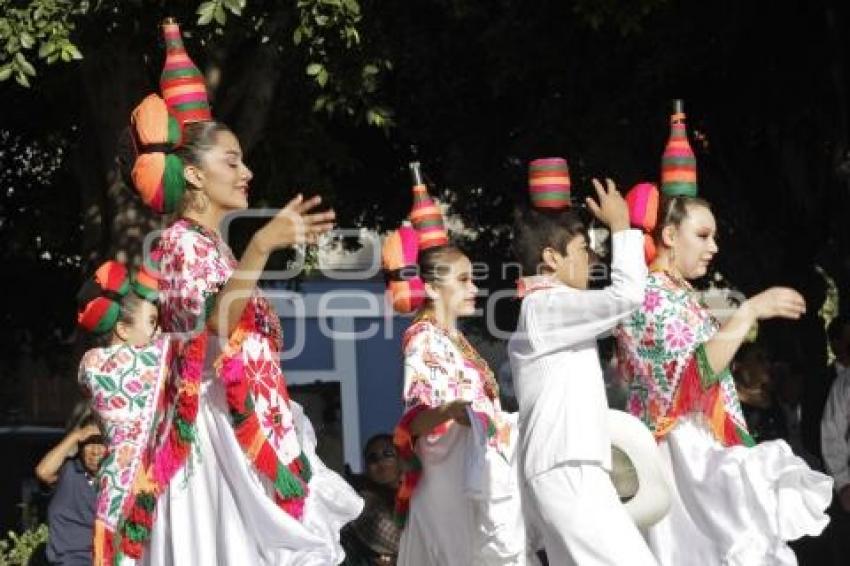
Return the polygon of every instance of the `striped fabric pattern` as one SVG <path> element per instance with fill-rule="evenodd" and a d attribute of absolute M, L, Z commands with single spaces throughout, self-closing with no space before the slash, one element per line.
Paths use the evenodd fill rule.
<path fill-rule="evenodd" d="M 413 185 L 413 205 L 409 215 L 414 228 L 419 233 L 419 249 L 426 249 L 439 246 L 448 245 L 448 235 L 444 223 L 441 211 L 435 201 L 430 197 L 425 184 Z"/>
<path fill-rule="evenodd" d="M 189 56 L 184 47 L 179 26 L 176 22 L 170 20 L 164 23 L 162 29 L 166 47 L 166 57 L 160 81 L 161 93 L 167 104 L 182 125 L 191 122 L 206 121 L 212 119 L 203 75 Z"/>
<path fill-rule="evenodd" d="M 571 184 L 567 161 L 559 157 L 552 157 L 532 160 L 529 165 L 529 190 L 532 204 L 535 208 L 553 210 L 560 210 L 570 206 L 570 196 Z"/>
<path fill-rule="evenodd" d="M 697 172 L 695 156 L 688 140 L 684 112 L 674 112 L 670 119 L 670 136 L 662 156 L 661 173 L 661 193 L 667 196 L 684 196 L 695 197 L 697 193 Z"/>

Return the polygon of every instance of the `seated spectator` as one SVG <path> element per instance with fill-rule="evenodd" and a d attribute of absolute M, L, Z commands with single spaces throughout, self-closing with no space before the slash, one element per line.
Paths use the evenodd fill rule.
<path fill-rule="evenodd" d="M 761 442 L 779 439 L 787 439 L 788 435 L 784 413 L 776 401 L 767 354 L 758 344 L 748 343 L 739 348 L 731 365 L 742 409 L 751 435 L 756 442 Z"/>
<path fill-rule="evenodd" d="M 43 482 L 55 488 L 48 509 L 49 538 L 47 548 L 47 558 L 51 564 L 65 566 L 89 566 L 92 561 L 92 541 L 97 490 L 96 474 L 106 449 L 101 432 L 92 415 L 88 413 L 80 422 L 79 426 L 70 431 L 61 442 L 47 453 L 35 468 L 35 474 Z"/>
<path fill-rule="evenodd" d="M 827 330 L 830 346 L 835 358 L 831 371 L 834 377 L 821 422 L 821 433 L 822 451 L 827 472 L 833 477 L 836 496 L 830 509 L 832 521 L 828 532 L 833 554 L 831 564 L 846 564 L 850 551 L 850 318 L 844 316 L 832 320 Z"/>
<path fill-rule="evenodd" d="M 342 530 L 341 537 L 346 554 L 344 565 L 357 566 L 395 565 L 399 546 L 401 531 L 394 519 L 394 503 L 395 493 L 400 477 L 400 467 L 398 457 L 392 442 L 392 435 L 380 434 L 369 439 L 364 450 L 366 465 L 366 477 L 359 487 L 359 493 L 364 498 L 365 506 L 360 516 Z"/>
<path fill-rule="evenodd" d="M 804 386 L 803 371 L 795 364 L 778 361 L 771 366 L 771 378 L 776 390 L 776 400 L 783 413 L 787 435 L 786 440 L 796 455 L 804 459 L 812 469 L 823 470 L 822 464 L 818 457 L 806 450 L 803 442 L 802 431 L 802 393 Z"/>

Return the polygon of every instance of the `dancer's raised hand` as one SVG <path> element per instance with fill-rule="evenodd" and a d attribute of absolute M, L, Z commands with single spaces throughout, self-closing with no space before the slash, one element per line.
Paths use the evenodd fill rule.
<path fill-rule="evenodd" d="M 774 318 L 799 319 L 806 311 L 805 301 L 801 294 L 793 289 L 785 287 L 772 287 L 758 294 L 745 301 L 742 307 L 752 309 L 752 314 L 759 320 Z"/>
<path fill-rule="evenodd" d="M 598 203 L 589 197 L 586 200 L 586 204 L 594 216 L 609 227 L 612 233 L 627 229 L 629 228 L 629 212 L 627 203 L 616 187 L 614 183 L 609 177 L 605 179 L 606 186 L 604 188 L 600 181 L 596 179 L 591 180 L 596 191 Z"/>
<path fill-rule="evenodd" d="M 305 200 L 300 193 L 294 198 L 261 228 L 257 232 L 255 236 L 259 245 L 266 251 L 270 252 L 277 249 L 299 244 L 311 244 L 316 242 L 319 236 L 331 230 L 334 224 L 335 212 L 331 210 L 313 212 L 321 202 L 321 197 L 315 196 Z"/>

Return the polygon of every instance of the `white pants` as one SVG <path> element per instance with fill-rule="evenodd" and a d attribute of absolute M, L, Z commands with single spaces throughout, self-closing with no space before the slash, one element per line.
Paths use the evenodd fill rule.
<path fill-rule="evenodd" d="M 550 564 L 560 566 L 640 566 L 657 564 L 645 541 L 620 501 L 607 472 L 597 464 L 580 462 L 563 465 L 528 479 L 529 509 L 537 523 Z"/>

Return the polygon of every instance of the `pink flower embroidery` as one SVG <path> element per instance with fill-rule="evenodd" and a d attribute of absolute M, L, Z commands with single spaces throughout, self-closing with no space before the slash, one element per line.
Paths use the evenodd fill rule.
<path fill-rule="evenodd" d="M 679 320 L 675 319 L 667 324 L 665 328 L 665 341 L 670 349 L 675 350 L 683 350 L 693 343 L 694 335 L 692 329 Z"/>
<path fill-rule="evenodd" d="M 661 297 L 657 291 L 648 291 L 645 296 L 643 308 L 645 312 L 653 312 L 661 303 Z"/>
<path fill-rule="evenodd" d="M 274 442 L 283 437 L 286 431 L 283 422 L 283 416 L 278 406 L 270 406 L 264 414 L 263 417 L 263 424 L 265 429 L 271 431 L 270 440 Z"/>

